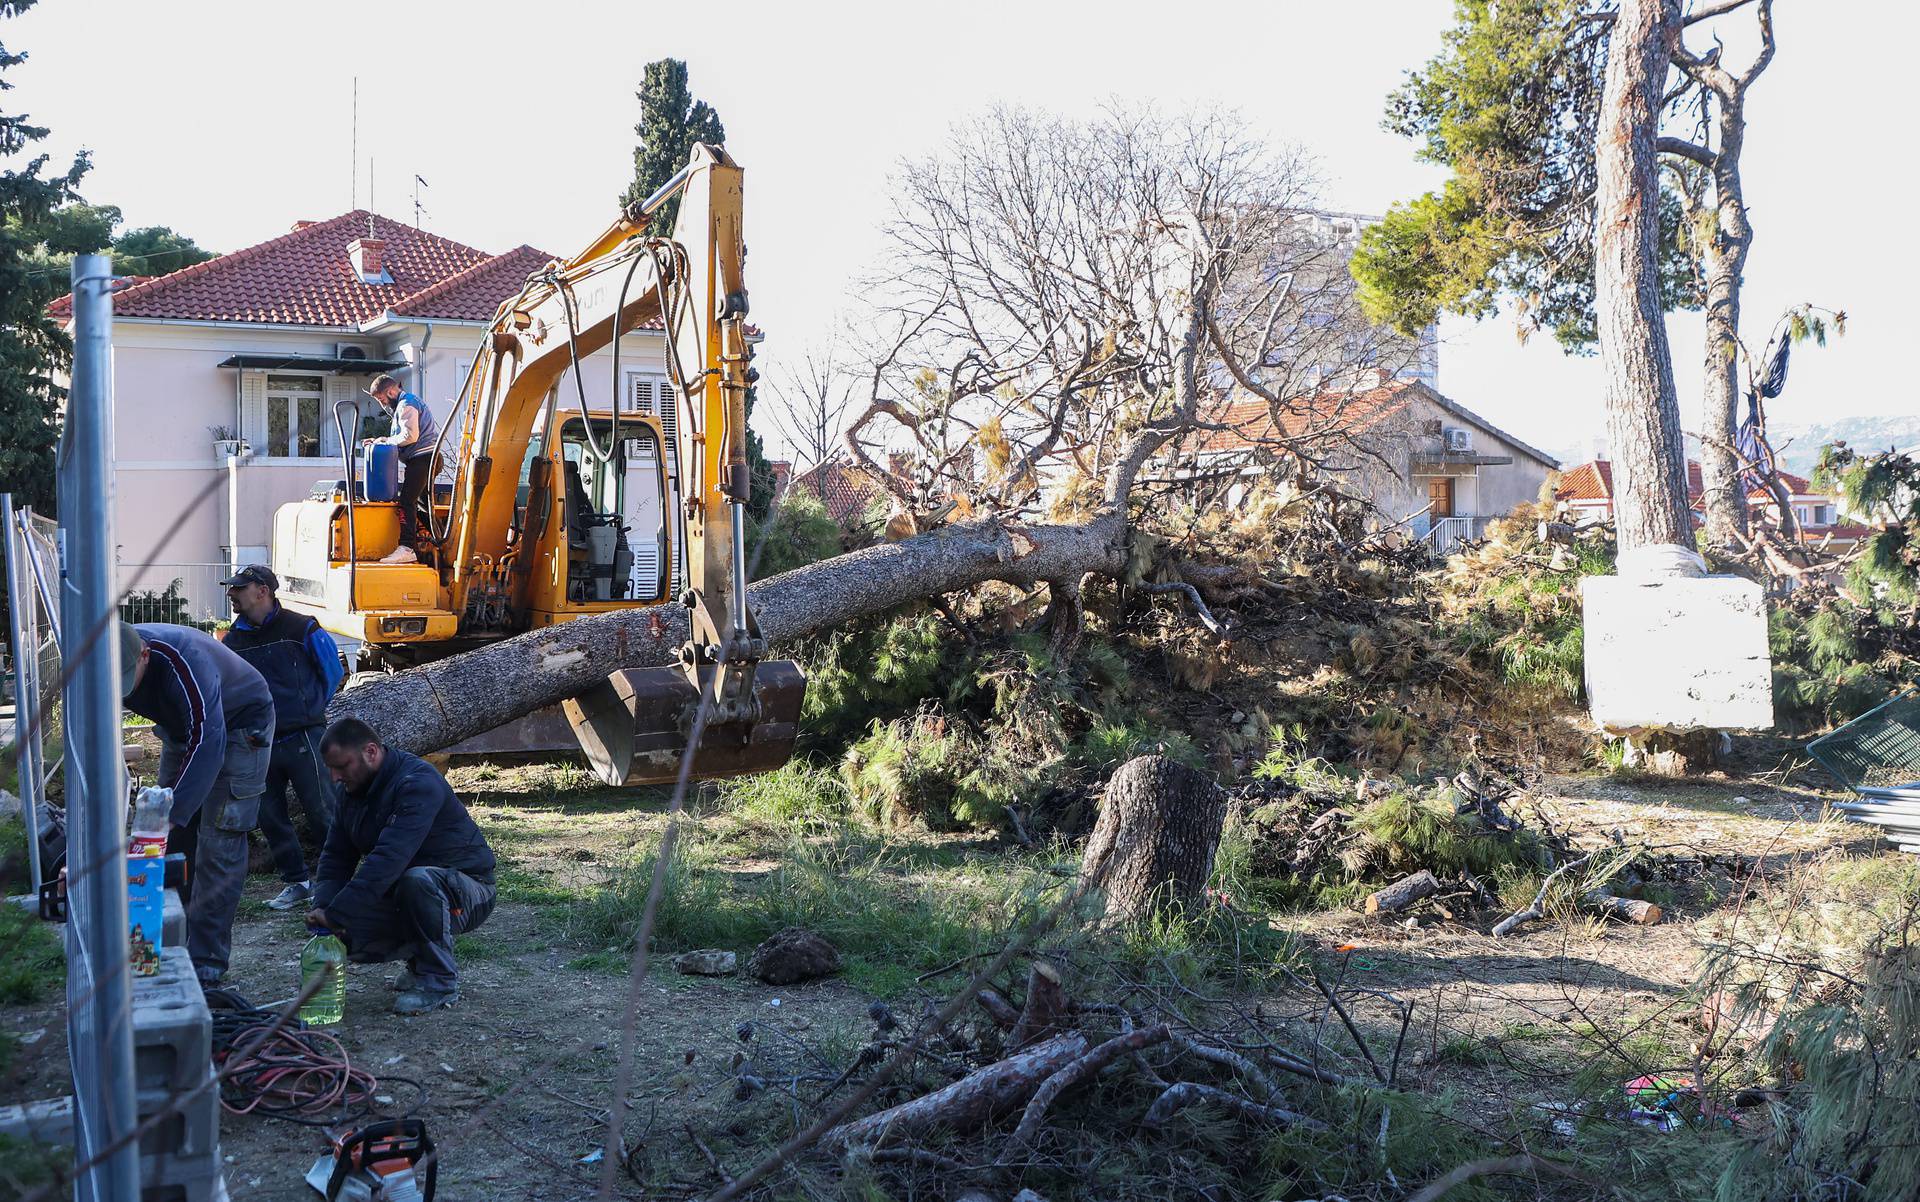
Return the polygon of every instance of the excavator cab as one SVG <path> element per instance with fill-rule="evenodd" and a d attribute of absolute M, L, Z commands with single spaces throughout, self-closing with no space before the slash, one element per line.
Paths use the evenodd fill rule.
<path fill-rule="evenodd" d="M 746 403 L 755 378 L 741 275 L 740 170 L 721 149 L 702 145 L 668 186 L 632 206 L 582 254 L 532 273 L 519 295 L 502 302 L 443 427 L 440 475 L 452 481 L 432 494 L 416 565 L 379 564 L 398 538 L 398 502 L 367 496 L 348 454 L 345 479 L 276 513 L 274 556 L 286 603 L 366 646 L 368 657 L 384 667 L 410 666 L 588 615 L 678 602 L 686 608 L 690 634 L 676 666 L 625 670 L 560 706 L 577 746 L 609 785 L 675 782 L 692 747 L 694 779 L 752 774 L 777 768 L 792 755 L 806 682 L 796 664 L 770 660 L 745 598 Z M 581 361 L 611 344 L 619 384 L 619 337 L 648 321 L 663 330 L 675 414 L 587 408 Z M 683 198 L 672 239 L 646 234 L 652 213 L 674 195 Z M 550 734 L 556 716 L 544 710 L 522 723 Z M 508 737 L 502 750 L 557 749 Z"/>

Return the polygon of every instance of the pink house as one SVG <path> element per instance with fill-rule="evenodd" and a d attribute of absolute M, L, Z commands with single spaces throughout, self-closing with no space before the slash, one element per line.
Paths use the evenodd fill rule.
<path fill-rule="evenodd" d="M 217 582 L 231 563 L 267 562 L 273 511 L 343 472 L 334 403 L 356 399 L 364 419 L 384 420 L 364 389 L 378 372 L 393 373 L 446 423 L 488 321 L 553 256 L 524 245 L 497 256 L 358 209 L 323 222 L 297 221 L 289 233 L 168 275 L 136 280 L 114 296 L 113 369 L 115 528 L 122 588 L 160 591 L 179 579 L 191 619 L 224 616 L 226 606 Z M 590 407 L 607 407 L 616 393 L 630 409 L 671 408 L 658 326 L 621 339 L 621 381 L 613 381 L 610 350 L 583 360 L 581 374 Z M 57 318 L 71 315 L 64 297 L 52 309 Z"/>

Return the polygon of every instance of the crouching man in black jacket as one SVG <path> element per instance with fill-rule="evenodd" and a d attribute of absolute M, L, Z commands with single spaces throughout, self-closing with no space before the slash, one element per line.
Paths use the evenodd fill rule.
<path fill-rule="evenodd" d="M 353 962 L 374 963 L 406 958 L 409 967 L 396 986 L 401 991 L 393 1009 L 400 1014 L 421 1014 L 457 1001 L 457 972 L 453 952 L 454 936 L 479 927 L 495 906 L 494 856 L 481 832 L 443 777 L 420 757 L 382 745 L 372 729 L 355 718 L 333 722 L 320 741 L 321 756 L 343 793 L 315 870 L 314 906 L 307 917 L 307 926 L 342 934 Z"/>

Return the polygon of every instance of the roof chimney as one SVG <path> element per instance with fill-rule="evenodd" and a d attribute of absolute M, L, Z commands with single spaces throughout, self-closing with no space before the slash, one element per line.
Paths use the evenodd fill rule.
<path fill-rule="evenodd" d="M 389 284 L 393 282 L 392 277 L 384 268 L 383 261 L 384 240 L 370 235 L 356 238 L 348 244 L 347 250 L 354 270 L 363 282 L 370 284 Z"/>

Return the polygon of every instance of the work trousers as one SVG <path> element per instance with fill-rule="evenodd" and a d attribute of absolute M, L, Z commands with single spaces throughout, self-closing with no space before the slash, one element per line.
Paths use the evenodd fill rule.
<path fill-rule="evenodd" d="M 353 896 L 328 902 L 324 908 L 336 927 L 344 927 L 350 960 L 368 964 L 406 958 L 410 973 L 419 985 L 433 989 L 453 989 L 458 978 L 453 947 L 455 936 L 478 928 L 493 910 L 496 898 L 494 885 L 449 868 L 421 866 L 407 869 L 391 891 L 383 897 L 355 901 Z"/>
<path fill-rule="evenodd" d="M 271 731 L 228 730 L 226 758 L 203 803 L 186 824 L 172 827 L 169 850 L 185 854 L 190 868 L 183 893 L 187 914 L 187 947 L 199 978 L 209 982 L 219 980 L 229 965 L 233 919 L 244 888 L 248 857 L 247 836 L 256 824 L 269 761 Z M 160 780 L 176 777 L 183 750 L 162 732 Z"/>
<path fill-rule="evenodd" d="M 399 493 L 400 515 L 399 545 L 417 550 L 417 526 L 420 501 L 432 481 L 434 456 L 430 452 L 401 460 L 402 476 Z"/>
<path fill-rule="evenodd" d="M 334 785 L 318 750 L 322 729 L 317 726 L 281 735 L 273 744 L 259 814 L 259 825 L 269 845 L 280 879 L 287 884 L 303 883 L 311 879 L 304 852 L 290 816 L 287 796 L 289 788 L 299 801 L 318 840 L 322 845 L 333 820 L 335 804 Z"/>

